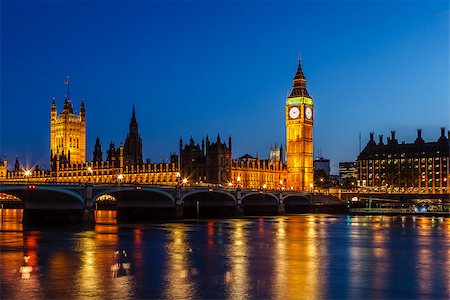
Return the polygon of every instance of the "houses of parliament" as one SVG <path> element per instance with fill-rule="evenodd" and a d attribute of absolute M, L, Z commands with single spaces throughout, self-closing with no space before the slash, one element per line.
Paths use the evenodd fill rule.
<path fill-rule="evenodd" d="M 124 144 L 116 145 L 112 141 L 104 154 L 99 136 L 96 140 L 91 161 L 86 161 L 86 108 L 83 98 L 80 105 L 79 114 L 75 113 L 67 80 L 68 91 L 65 98 L 62 111 L 58 113 L 56 102 L 52 101 L 50 113 L 50 167 L 47 171 L 35 166 L 32 170 L 25 170 L 17 157 L 12 171 L 8 169 L 6 155 L 0 162 L 0 181 L 53 183 L 57 182 L 72 183 L 128 183 L 164 185 L 177 185 L 181 184 L 192 185 L 217 185 L 255 189 L 282 189 L 311 191 L 313 183 L 313 101 L 306 87 L 306 81 L 299 59 L 297 71 L 293 80 L 293 88 L 285 103 L 286 136 L 285 151 L 282 146 L 274 146 L 270 148 L 269 159 L 262 159 L 247 154 L 234 160 L 232 156 L 232 138 L 222 139 L 219 134 L 216 138 L 204 137 L 199 144 L 191 137 L 186 144 L 180 137 L 178 153 L 171 154 L 169 162 L 151 163 L 142 159 L 142 141 L 139 130 L 135 107 L 132 108 L 129 130 Z"/>

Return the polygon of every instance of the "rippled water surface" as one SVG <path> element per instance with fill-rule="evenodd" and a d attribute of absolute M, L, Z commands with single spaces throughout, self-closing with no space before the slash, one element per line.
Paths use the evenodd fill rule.
<path fill-rule="evenodd" d="M 114 211 L 96 211 L 97 223 L 94 230 L 66 229 L 58 228 L 23 231 L 21 222 L 22 210 L 4 209 L 0 226 L 0 299 L 96 298 L 101 299 L 161 298 L 167 299 L 212 298 L 331 299 L 400 298 L 449 299 L 450 279 L 450 219 L 425 217 L 376 217 L 316 215 L 299 215 L 244 219 L 208 220 L 194 220 L 175 223 L 116 225 Z"/>

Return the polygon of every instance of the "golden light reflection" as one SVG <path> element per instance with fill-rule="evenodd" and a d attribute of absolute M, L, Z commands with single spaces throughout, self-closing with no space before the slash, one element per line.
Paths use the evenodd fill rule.
<path fill-rule="evenodd" d="M 175 224 L 169 227 L 170 230 L 168 243 L 166 247 L 167 259 L 165 278 L 166 277 L 167 288 L 164 294 L 166 299 L 175 299 L 196 298 L 194 294 L 195 288 L 194 283 L 190 280 L 188 255 L 192 250 L 187 241 L 187 233 L 186 226 L 181 224 Z"/>
<path fill-rule="evenodd" d="M 292 218 L 286 219 L 282 218 L 278 218 L 275 249 L 276 256 L 274 285 L 272 292 L 272 298 L 281 299 L 296 299 L 300 298 L 319 299 L 324 297 L 324 288 L 327 271 L 327 262 L 323 260 L 327 257 L 327 248 L 325 240 L 326 231 L 320 230 L 317 224 L 320 220 L 320 216 L 310 216 L 306 218 Z"/>
<path fill-rule="evenodd" d="M 286 258 L 287 254 L 286 224 L 286 220 L 284 217 L 280 217 L 277 221 L 276 226 L 275 243 L 275 247 L 274 252 L 275 256 L 274 258 L 275 262 L 274 287 L 272 291 L 272 299 L 285 299 L 286 295 L 286 285 L 288 284 L 286 276 L 287 262 Z"/>
<path fill-rule="evenodd" d="M 77 279 L 76 282 L 80 287 L 76 290 L 83 291 L 83 294 L 91 295 L 95 295 L 99 287 L 98 285 L 100 278 L 99 279 L 98 263 L 95 256 L 96 245 L 95 238 L 95 232 L 91 231 L 84 233 L 80 240 L 80 266 L 78 269 Z"/>
<path fill-rule="evenodd" d="M 0 225 L 0 229 L 6 231 L 22 231 L 23 229 L 22 222 L 23 209 L 0 209 L 1 216 Z"/>
<path fill-rule="evenodd" d="M 226 272 L 224 280 L 227 286 L 228 298 L 237 299 L 244 299 L 248 298 L 249 285 L 248 278 L 248 252 L 247 233 L 246 229 L 247 221 L 239 219 L 233 221 L 230 225 L 230 241 L 226 251 L 229 262 L 230 269 Z"/>

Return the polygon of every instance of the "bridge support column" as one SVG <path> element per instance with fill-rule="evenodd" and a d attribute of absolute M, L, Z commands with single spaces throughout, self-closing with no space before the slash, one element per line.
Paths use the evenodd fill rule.
<path fill-rule="evenodd" d="M 243 216 L 244 214 L 244 212 L 242 202 L 242 192 L 240 188 L 237 188 L 236 193 L 236 215 L 239 216 Z"/>
<path fill-rule="evenodd" d="M 175 193 L 175 217 L 178 218 L 182 218 L 184 213 L 184 207 L 182 199 L 181 201 L 182 191 L 180 186 L 177 186 Z"/>
<path fill-rule="evenodd" d="M 278 212 L 280 215 L 284 215 L 285 213 L 285 207 L 283 199 L 283 195 L 282 192 L 280 192 L 279 197 L 279 203 Z"/>
<path fill-rule="evenodd" d="M 93 224 L 95 223 L 94 210 L 94 203 L 92 189 L 92 184 L 89 183 L 85 185 L 85 196 L 84 194 L 85 202 L 85 207 L 84 211 L 83 222 L 86 224 Z"/>
<path fill-rule="evenodd" d="M 84 224 L 87 219 L 89 219 L 89 212 L 86 216 L 86 209 L 34 209 L 26 208 L 23 210 L 23 214 L 22 223 L 25 225 L 70 225 L 77 224 L 79 225 Z M 93 220 L 93 214 L 92 217 Z"/>

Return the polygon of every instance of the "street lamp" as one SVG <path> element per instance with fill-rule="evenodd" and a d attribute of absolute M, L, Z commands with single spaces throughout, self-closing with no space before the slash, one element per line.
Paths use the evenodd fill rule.
<path fill-rule="evenodd" d="M 28 169 L 24 171 L 24 174 L 26 178 L 27 184 L 29 180 L 29 177 L 31 177 L 32 173 L 32 171 L 30 169 Z"/>
<path fill-rule="evenodd" d="M 180 183 L 181 176 L 180 172 L 177 172 L 176 175 L 176 183 L 178 187 Z"/>
<path fill-rule="evenodd" d="M 262 187 L 264 191 L 267 187 L 268 186 L 264 183 Z"/>
<path fill-rule="evenodd" d="M 87 168 L 88 174 L 88 184 L 90 181 L 90 176 L 92 175 L 93 171 L 91 167 L 89 167 Z"/>
<path fill-rule="evenodd" d="M 121 174 L 118 174 L 117 178 L 119 181 L 119 183 L 124 179 L 124 175 L 120 173 Z"/>
<path fill-rule="evenodd" d="M 236 179 L 238 183 L 238 189 L 240 186 L 241 178 L 239 175 Z"/>
<path fill-rule="evenodd" d="M 184 186 L 185 185 L 188 183 L 188 179 L 187 178 L 183 178 L 182 182 Z"/>

